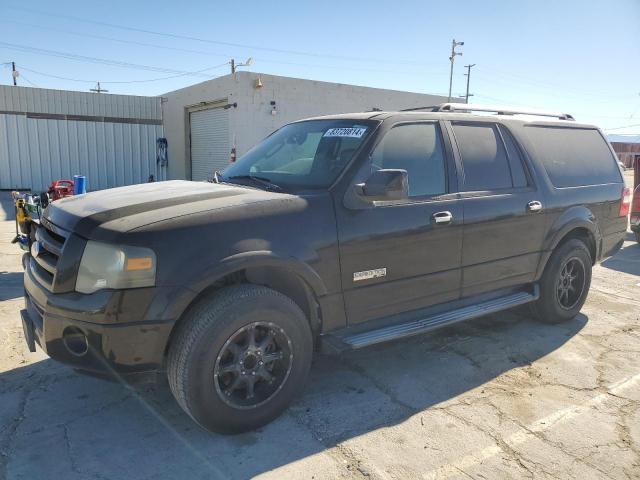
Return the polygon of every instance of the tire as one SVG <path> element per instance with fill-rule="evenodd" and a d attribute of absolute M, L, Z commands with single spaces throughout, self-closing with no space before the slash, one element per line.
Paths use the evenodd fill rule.
<path fill-rule="evenodd" d="M 633 232 L 635 233 L 635 238 L 637 243 L 640 243 L 640 231 Z"/>
<path fill-rule="evenodd" d="M 587 298 L 591 280 L 592 270 L 592 259 L 588 248 L 581 240 L 571 239 L 562 245 L 553 252 L 542 276 L 540 284 L 540 298 L 533 306 L 539 320 L 546 323 L 558 323 L 570 320 L 578 314 Z M 563 279 L 570 270 L 575 277 L 573 281 Z"/>
<path fill-rule="evenodd" d="M 308 320 L 298 306 L 289 298 L 269 288 L 246 284 L 225 288 L 204 299 L 188 312 L 172 338 L 167 361 L 167 375 L 170 388 L 179 405 L 200 425 L 208 430 L 223 433 L 237 433 L 254 429 L 268 423 L 280 415 L 302 389 L 311 365 L 313 342 Z"/>
<path fill-rule="evenodd" d="M 21 260 L 22 266 L 25 271 L 29 262 L 30 257 L 30 253 L 26 252 L 22 254 Z"/>

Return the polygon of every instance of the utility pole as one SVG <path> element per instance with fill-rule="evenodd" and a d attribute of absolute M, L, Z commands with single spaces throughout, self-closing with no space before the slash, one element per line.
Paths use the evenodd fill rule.
<path fill-rule="evenodd" d="M 451 102 L 452 87 L 453 71 L 455 56 L 460 55 L 461 57 L 462 53 L 460 52 L 456 52 L 455 49 L 458 46 L 463 46 L 465 42 L 457 42 L 453 38 L 452 43 L 451 56 L 449 57 L 451 65 L 450 70 L 450 78 L 449 87 L 448 102 Z"/>
<path fill-rule="evenodd" d="M 12 69 L 13 85 L 16 86 L 17 86 L 17 78 L 19 75 L 18 71 L 17 73 L 15 62 L 11 62 L 12 64 Z"/>
<path fill-rule="evenodd" d="M 466 65 L 465 68 L 467 68 L 467 74 L 465 74 L 467 77 L 466 88 L 465 103 L 467 104 L 469 103 L 469 99 L 470 93 L 469 95 L 470 76 L 471 68 L 475 66 L 477 64 L 469 64 L 471 65 Z"/>
<path fill-rule="evenodd" d="M 249 57 L 244 63 L 235 64 L 235 59 L 231 59 L 229 63 L 231 67 L 231 73 L 235 75 L 237 68 L 242 67 L 247 67 L 251 66 L 253 62 L 253 58 Z"/>
<path fill-rule="evenodd" d="M 96 88 L 91 89 L 89 90 L 96 93 L 100 93 L 107 92 L 108 94 L 108 90 L 104 89 L 101 88 L 100 83 L 101 82 L 97 82 Z"/>

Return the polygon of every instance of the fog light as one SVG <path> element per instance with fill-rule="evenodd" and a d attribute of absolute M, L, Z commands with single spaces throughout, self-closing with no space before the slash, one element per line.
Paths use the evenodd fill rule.
<path fill-rule="evenodd" d="M 64 329 L 62 339 L 64 345 L 69 352 L 75 356 L 84 356 L 88 351 L 88 343 L 87 338 L 83 331 L 79 328 L 70 326 Z"/>

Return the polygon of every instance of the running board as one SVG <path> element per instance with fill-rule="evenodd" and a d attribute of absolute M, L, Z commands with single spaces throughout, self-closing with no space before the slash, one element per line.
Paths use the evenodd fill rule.
<path fill-rule="evenodd" d="M 329 350 L 357 349 L 388 341 L 407 337 L 424 333 L 434 329 L 508 309 L 535 301 L 539 298 L 539 285 L 534 285 L 533 292 L 519 292 L 473 305 L 464 307 L 433 315 L 425 318 L 388 326 L 360 333 L 349 333 L 323 336 Z"/>

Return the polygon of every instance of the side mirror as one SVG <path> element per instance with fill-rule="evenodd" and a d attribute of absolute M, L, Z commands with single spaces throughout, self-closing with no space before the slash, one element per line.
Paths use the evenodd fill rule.
<path fill-rule="evenodd" d="M 357 194 L 369 201 L 387 201 L 404 200 L 408 198 L 408 175 L 406 170 L 396 169 L 382 169 L 373 172 L 369 178 L 364 183 L 355 185 Z"/>

